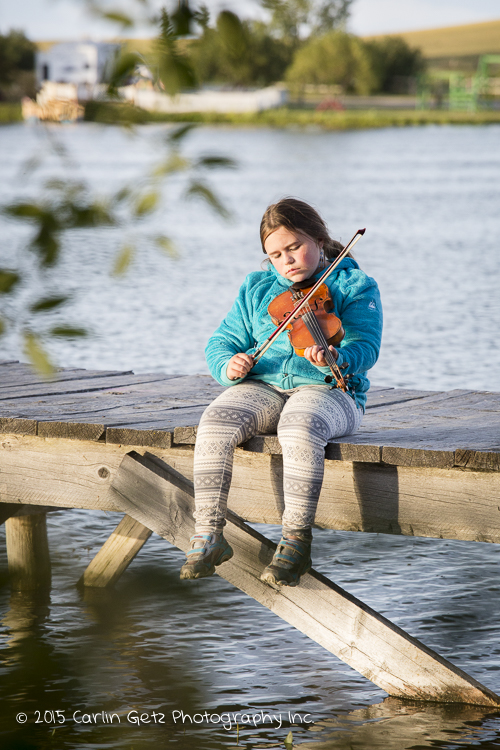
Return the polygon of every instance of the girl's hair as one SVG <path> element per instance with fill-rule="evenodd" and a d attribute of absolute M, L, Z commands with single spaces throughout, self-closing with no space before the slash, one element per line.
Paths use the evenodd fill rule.
<path fill-rule="evenodd" d="M 263 252 L 265 252 L 264 244 L 269 235 L 282 226 L 292 232 L 299 232 L 311 238 L 317 243 L 323 241 L 323 250 L 327 259 L 334 260 L 343 249 L 343 245 L 329 236 L 327 225 L 316 210 L 311 206 L 303 201 L 292 197 L 286 197 L 268 207 L 263 216 L 260 227 L 260 235 Z M 352 257 L 349 252 L 347 257 Z"/>

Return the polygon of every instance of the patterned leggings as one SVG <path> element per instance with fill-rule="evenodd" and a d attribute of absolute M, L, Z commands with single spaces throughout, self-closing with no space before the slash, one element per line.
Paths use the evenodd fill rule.
<path fill-rule="evenodd" d="M 362 410 L 357 408 L 352 397 L 339 390 L 326 387 L 303 387 L 287 395 L 260 381 L 248 381 L 229 388 L 216 398 L 204 412 L 198 428 L 194 457 L 195 513 L 196 533 L 220 532 L 225 524 L 227 501 L 232 475 L 234 448 L 254 435 L 277 432 L 283 453 L 284 487 L 284 511 L 282 521 L 284 531 L 309 529 L 314 520 L 324 474 L 324 448 L 330 439 L 350 434 L 358 429 L 362 419 Z"/>

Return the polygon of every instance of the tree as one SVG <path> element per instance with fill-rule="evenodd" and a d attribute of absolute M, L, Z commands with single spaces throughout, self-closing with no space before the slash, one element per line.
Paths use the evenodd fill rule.
<path fill-rule="evenodd" d="M 7 35 L 0 35 L 0 98 L 20 99 L 23 94 L 31 93 L 34 86 L 34 65 L 36 45 L 28 39 L 22 31 L 11 30 Z"/>
<path fill-rule="evenodd" d="M 352 0 L 263 0 L 261 5 L 271 13 L 270 26 L 271 31 L 280 38 L 287 40 L 295 50 L 304 36 L 319 36 L 344 25 L 348 17 Z"/>
<path fill-rule="evenodd" d="M 410 47 L 403 37 L 395 36 L 385 36 L 384 38 L 366 41 L 366 45 L 372 60 L 372 67 L 377 79 L 377 90 L 390 93 L 402 88 L 402 84 L 407 86 L 408 81 L 425 71 L 426 64 L 420 49 Z"/>
<path fill-rule="evenodd" d="M 319 38 L 312 39 L 297 51 L 292 64 L 287 72 L 286 79 L 292 87 L 301 87 L 307 84 L 322 85 L 340 85 L 347 92 L 359 94 L 370 94 L 377 85 L 377 79 L 371 68 L 371 59 L 362 40 L 356 37 L 341 31 L 333 31 Z"/>
<path fill-rule="evenodd" d="M 291 49 L 283 40 L 273 37 L 263 23 L 245 21 L 241 22 L 230 12 L 224 11 L 219 14 L 214 29 L 206 25 L 200 38 L 192 42 L 190 52 L 199 82 L 208 82 L 227 83 L 233 85 L 267 85 L 283 78 L 285 71 L 292 59 Z"/>

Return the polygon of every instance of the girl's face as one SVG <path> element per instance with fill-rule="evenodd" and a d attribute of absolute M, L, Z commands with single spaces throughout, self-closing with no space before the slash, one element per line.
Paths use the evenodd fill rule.
<path fill-rule="evenodd" d="M 322 241 L 318 244 L 311 238 L 299 232 L 292 232 L 283 227 L 279 227 L 266 238 L 264 248 L 273 266 L 281 276 L 294 282 L 302 281 L 313 275 L 319 265 L 321 249 L 323 245 Z"/>

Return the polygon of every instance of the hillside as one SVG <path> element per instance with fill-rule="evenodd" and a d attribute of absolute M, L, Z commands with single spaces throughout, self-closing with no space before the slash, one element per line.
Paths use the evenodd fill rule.
<path fill-rule="evenodd" d="M 405 31 L 389 34 L 393 36 L 401 36 L 413 47 L 419 47 L 426 59 L 461 58 L 469 58 L 488 53 L 500 54 L 500 20 L 493 20 L 488 22 L 415 31 Z M 147 54 L 151 47 L 151 39 L 116 39 L 107 41 L 123 41 L 127 49 L 138 51 L 143 54 Z M 37 45 L 40 50 L 47 49 L 56 42 L 49 41 L 37 41 Z M 387 35 L 371 35 L 363 38 L 373 40 Z"/>
<path fill-rule="evenodd" d="M 500 54 L 500 19 L 487 22 L 417 31 L 399 32 L 395 35 L 403 37 L 410 46 L 420 48 L 425 58 L 429 59 L 470 57 L 490 53 Z M 369 39 L 380 38 L 385 35 L 375 35 L 364 38 Z"/>

